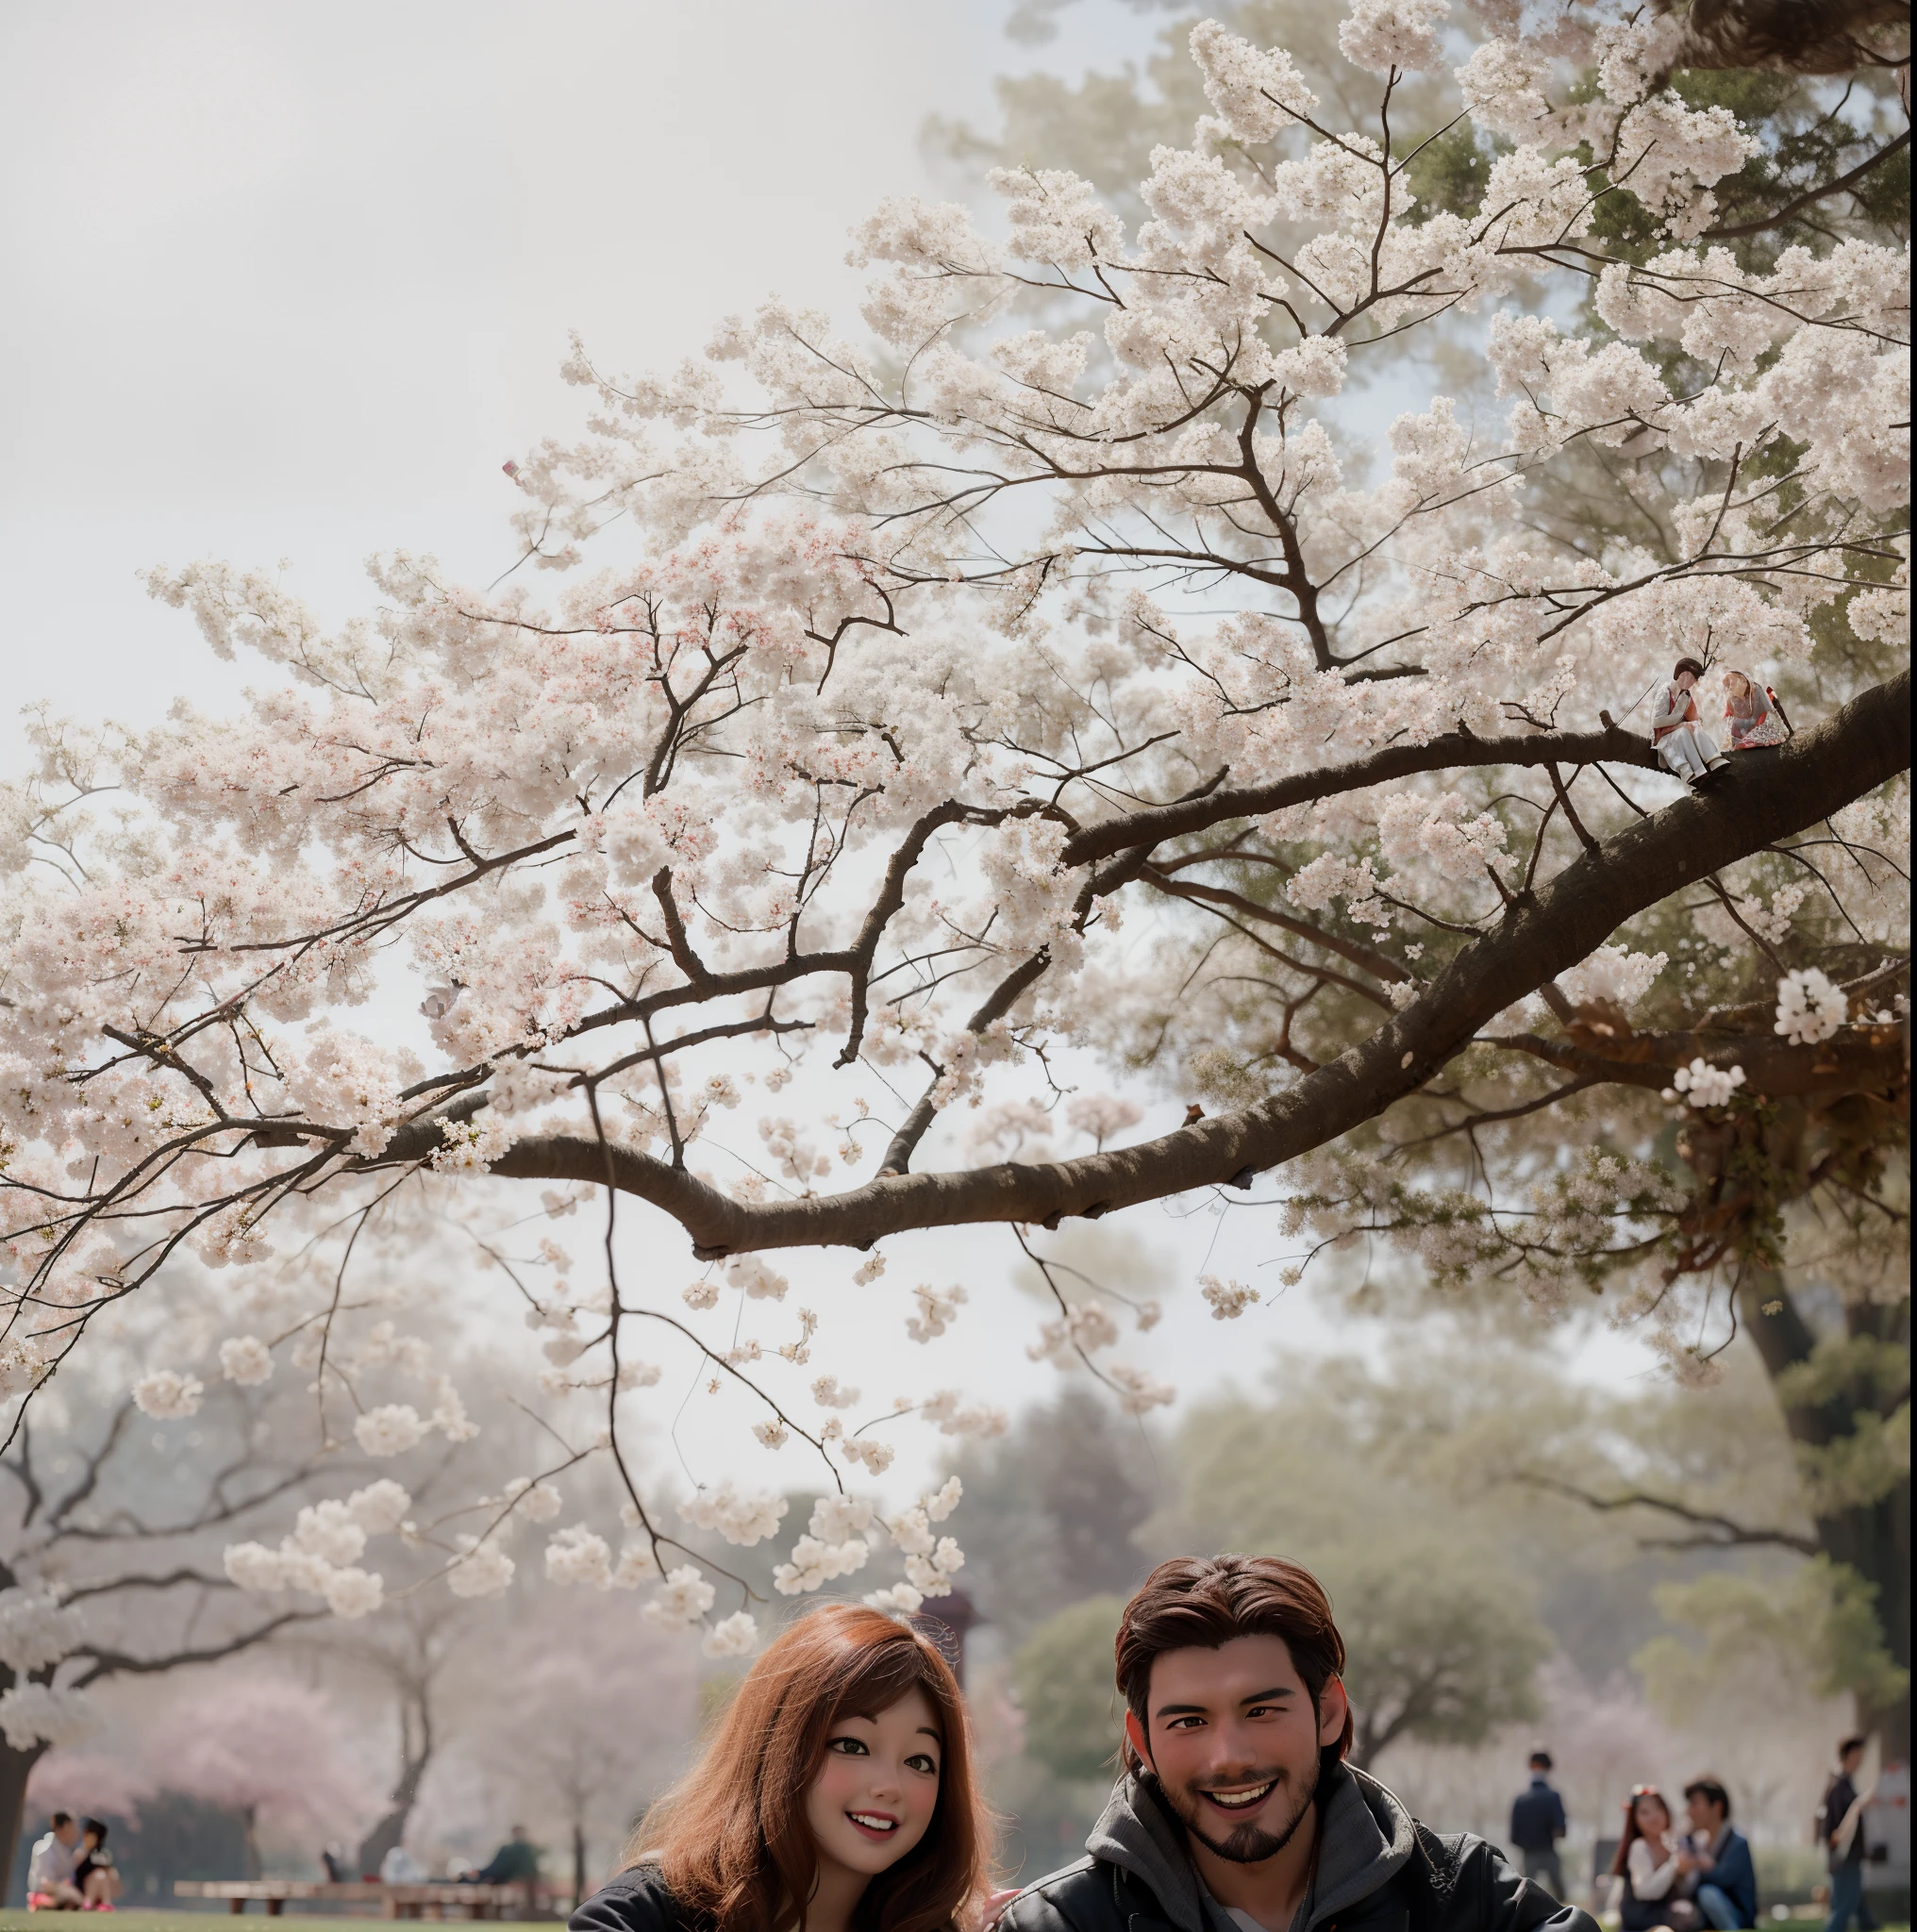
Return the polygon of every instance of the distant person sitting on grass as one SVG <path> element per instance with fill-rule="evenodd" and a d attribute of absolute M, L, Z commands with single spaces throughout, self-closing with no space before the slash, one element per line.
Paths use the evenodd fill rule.
<path fill-rule="evenodd" d="M 62 1809 L 51 1813 L 49 1831 L 34 1843 L 30 1856 L 26 1890 L 27 1909 L 77 1909 L 85 1902 L 73 1877 L 81 1855 L 79 1824 Z"/>
<path fill-rule="evenodd" d="M 1689 1865 L 1695 1877 L 1694 1898 L 1702 1915 L 1717 1932 L 1756 1927 L 1758 1907 L 1758 1888 L 1753 1857 L 1747 1840 L 1729 1824 L 1730 1799 L 1723 1783 L 1712 1775 L 1696 1777 L 1684 1788 L 1691 1828 L 1692 1857 Z"/>
<path fill-rule="evenodd" d="M 1610 1909 L 1616 1911 L 1621 1932 L 1697 1932 L 1702 1915 L 1696 1903 L 1683 1895 L 1692 1863 L 1688 1849 L 1674 1828 L 1670 1807 L 1654 1785 L 1636 1785 L 1625 1802 L 1624 1826 L 1612 1865 L 1614 1880 Z"/>
<path fill-rule="evenodd" d="M 81 1856 L 75 1869 L 74 1882 L 82 1896 L 82 1909 L 111 1911 L 123 1887 L 110 1853 L 106 1850 L 107 1825 L 101 1820 L 88 1818 L 81 1820 Z"/>
<path fill-rule="evenodd" d="M 540 1852 L 529 1840 L 526 1825 L 515 1824 L 511 1826 L 509 1840 L 500 1846 L 490 1862 L 473 1876 L 474 1883 L 502 1885 L 518 1883 L 536 1884 L 540 1878 Z"/>

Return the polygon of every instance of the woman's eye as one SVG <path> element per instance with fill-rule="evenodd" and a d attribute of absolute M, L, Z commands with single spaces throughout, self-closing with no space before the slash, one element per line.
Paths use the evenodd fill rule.
<path fill-rule="evenodd" d="M 936 1776 L 938 1773 L 937 1761 L 927 1754 L 916 1754 L 906 1759 L 907 1767 L 920 1774 Z"/>
<path fill-rule="evenodd" d="M 830 1740 L 827 1748 L 842 1755 L 854 1756 L 869 1756 L 868 1748 L 862 1740 L 853 1737 L 840 1737 Z"/>

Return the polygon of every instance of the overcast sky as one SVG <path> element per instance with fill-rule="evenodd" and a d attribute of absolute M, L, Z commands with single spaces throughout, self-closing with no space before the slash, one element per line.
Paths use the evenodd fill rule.
<path fill-rule="evenodd" d="M 19 703 L 150 723 L 180 693 L 215 706 L 246 674 L 213 661 L 184 616 L 147 602 L 134 573 L 203 557 L 288 566 L 288 581 L 335 620 L 366 605 L 361 558 L 377 548 L 432 550 L 457 574 L 487 578 L 512 554 L 504 520 L 517 500 L 498 466 L 540 435 L 571 429 L 578 399 L 555 375 L 572 328 L 611 365 L 653 367 L 698 348 L 715 318 L 772 292 L 848 312 L 845 231 L 884 192 L 957 193 L 920 157 L 917 132 L 929 111 L 990 122 L 992 75 L 1042 61 L 1068 74 L 1141 52 L 1158 22 L 1111 0 L 1069 8 L 1060 40 L 1035 53 L 1003 39 L 1003 8 L 979 0 L 290 0 L 274 5 L 105 0 L 76 7 L 17 1 L 0 12 L 0 256 L 10 298 L 0 308 L 0 565 L 5 567 L 0 773 L 19 765 Z M 954 1379 L 1000 1403 L 1044 1391 L 1054 1374 L 1008 1346 L 1001 1278 L 1017 1257 L 1005 1233 L 971 1232 L 895 1242 L 890 1290 L 923 1276 L 973 1281 L 974 1305 L 943 1362 L 904 1344 L 902 1297 L 851 1290 L 839 1260 L 800 1259 L 794 1275 L 836 1326 L 830 1365 L 854 1357 L 875 1395 Z M 1319 1304 L 1293 1293 L 1226 1331 L 1208 1320 L 1194 1280 L 1205 1266 L 1275 1289 L 1272 1210 L 1139 1209 L 1125 1241 L 1158 1261 L 1171 1312 L 1148 1347 L 1123 1351 L 1192 1390 L 1258 1372 L 1272 1345 L 1320 1351 L 1341 1339 Z M 1592 1358 L 1608 1375 L 1642 1373 L 1636 1351 L 1607 1344 Z M 1178 1103 L 1154 1094 L 1146 1130 L 1172 1125 Z M 1015 1302 L 1020 1342 L 1041 1310 Z"/>

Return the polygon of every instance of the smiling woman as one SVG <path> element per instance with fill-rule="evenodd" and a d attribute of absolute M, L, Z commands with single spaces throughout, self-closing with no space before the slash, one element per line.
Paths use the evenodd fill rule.
<path fill-rule="evenodd" d="M 949 1668 L 928 1641 L 882 1611 L 830 1605 L 796 1620 L 756 1662 L 697 1765 L 644 1819 L 630 1847 L 631 1865 L 574 1914 L 574 1932 L 676 1932 L 691 1924 L 722 1932 L 953 1932 L 986 1890 L 986 1831 L 974 1779 L 964 1706 Z"/>

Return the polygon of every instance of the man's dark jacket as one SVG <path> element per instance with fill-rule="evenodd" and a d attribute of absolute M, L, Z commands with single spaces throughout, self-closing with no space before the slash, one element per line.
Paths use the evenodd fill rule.
<path fill-rule="evenodd" d="M 1854 1780 L 1841 1770 L 1828 1785 L 1819 1814 L 1818 1828 L 1825 1852 L 1827 1868 L 1834 1872 L 1845 1864 L 1862 1862 L 1865 1853 L 1864 1834 L 1860 1826 L 1854 1831 L 1848 1844 L 1840 1852 L 1832 1841 L 1847 1819 L 1858 1796 Z"/>
<path fill-rule="evenodd" d="M 1594 1921 L 1513 1873 L 1495 1845 L 1468 1834 L 1442 1836 L 1414 1822 L 1394 1795 L 1366 1774 L 1339 1764 L 1320 1782 L 1320 1845 L 1313 1880 L 1289 1932 L 1598 1932 Z M 1151 1780 L 1122 1779 L 1088 1841 L 1088 1857 L 1030 1886 L 1006 1908 L 999 1932 L 1240 1932 L 1239 1926 L 1208 1896 L 1188 1856 L 1182 1828 Z"/>
<path fill-rule="evenodd" d="M 1712 1847 L 1713 1866 L 1698 1874 L 1699 1887 L 1712 1886 L 1724 1892 L 1738 1912 L 1738 1925 L 1747 1928 L 1756 1926 L 1759 1902 L 1757 1878 L 1751 1848 L 1743 1835 L 1733 1828 L 1725 1828 L 1723 1843 Z"/>

